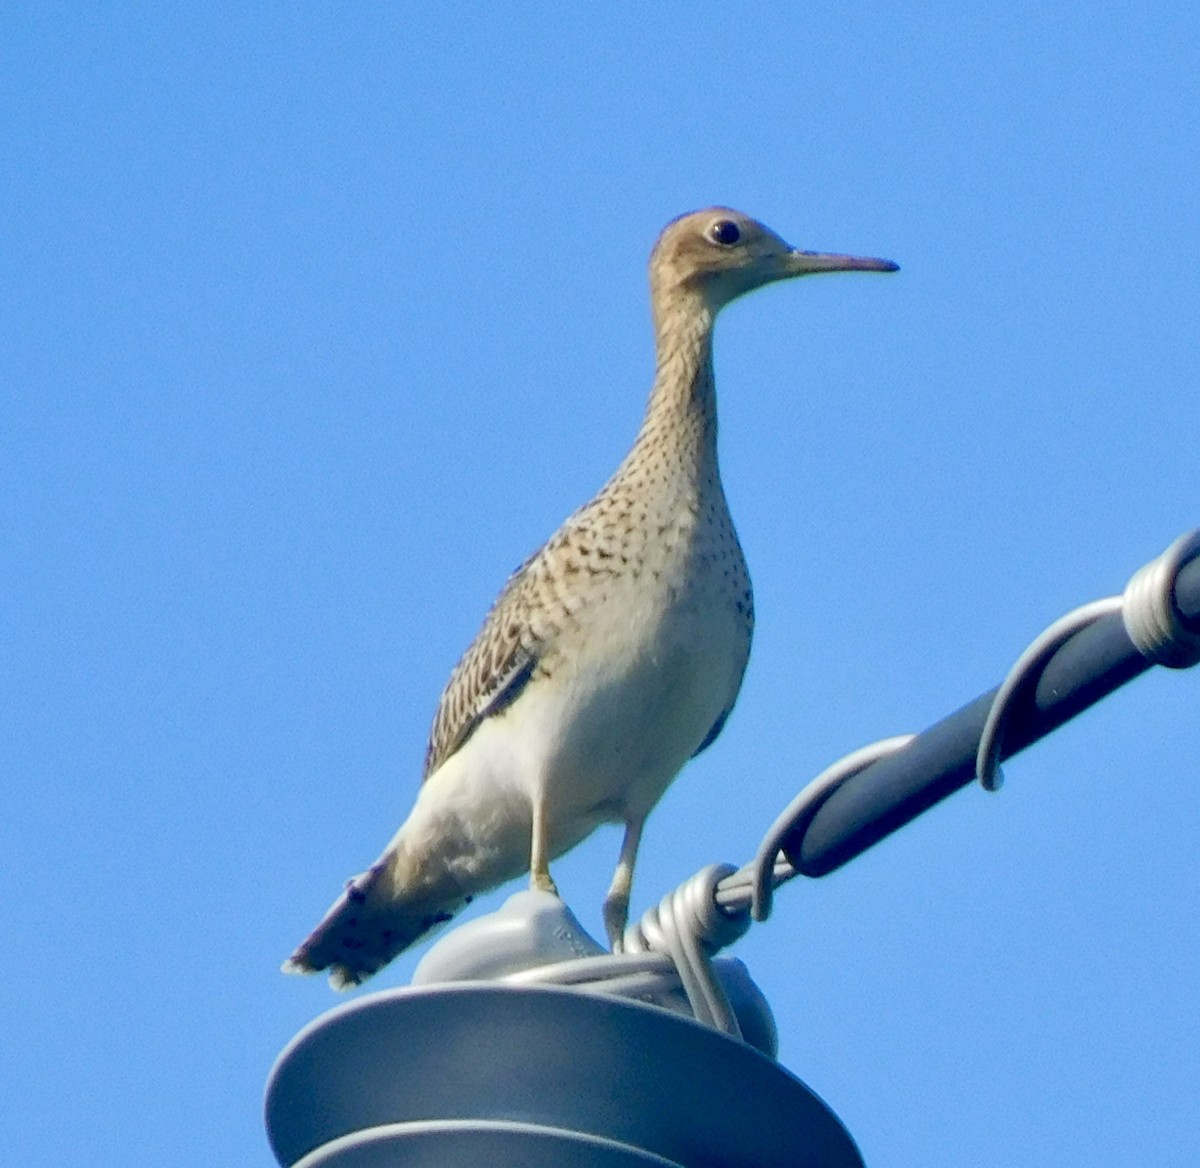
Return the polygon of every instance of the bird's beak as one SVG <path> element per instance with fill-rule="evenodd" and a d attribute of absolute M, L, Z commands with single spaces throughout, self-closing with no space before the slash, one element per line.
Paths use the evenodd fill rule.
<path fill-rule="evenodd" d="M 899 265 L 892 261 L 878 258 L 806 251 L 795 249 L 786 255 L 783 275 L 795 276 L 812 273 L 846 271 L 868 271 L 891 272 L 899 270 Z"/>

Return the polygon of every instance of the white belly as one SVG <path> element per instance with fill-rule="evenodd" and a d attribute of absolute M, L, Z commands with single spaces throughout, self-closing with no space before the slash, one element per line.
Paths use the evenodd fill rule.
<path fill-rule="evenodd" d="M 573 631 L 570 656 L 551 655 L 510 707 L 483 722 L 458 752 L 424 782 L 416 808 L 400 834 L 409 853 L 430 849 L 422 861 L 450 870 L 465 890 L 500 882 L 528 869 L 531 805 L 544 800 L 551 858 L 573 847 L 601 823 L 644 817 L 736 698 L 749 649 L 748 630 L 731 604 L 726 610 L 693 601 L 658 606 L 642 591 L 614 599 Z"/>

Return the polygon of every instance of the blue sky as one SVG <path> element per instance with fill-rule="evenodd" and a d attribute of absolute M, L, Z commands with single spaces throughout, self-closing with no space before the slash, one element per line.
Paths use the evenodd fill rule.
<path fill-rule="evenodd" d="M 798 246 L 894 257 L 899 275 L 818 278 L 767 290 L 728 310 L 716 335 L 724 478 L 757 589 L 757 641 L 740 703 L 718 744 L 685 771 L 649 822 L 633 899 L 638 912 L 706 862 L 747 860 L 776 812 L 828 762 L 872 739 L 923 727 L 997 682 L 1028 640 L 1069 607 L 1108 593 L 1200 517 L 1197 362 L 1200 28 L 1191 5 L 899 6 L 869 2 L 812 6 L 224 5 L 12 5 L 0 19 L 2 121 L 0 375 L 0 630 L 4 663 L 0 894 L 10 990 L 0 1034 L 0 1137 L 13 1164 L 270 1164 L 260 1116 L 263 1078 L 295 1030 L 337 1001 L 321 980 L 284 979 L 277 968 L 348 876 L 372 860 L 410 806 L 439 688 L 506 574 L 609 475 L 637 429 L 653 367 L 643 265 L 659 228 L 676 213 L 721 201 L 755 214 Z M 1200 1061 L 1195 675 L 1155 671 L 1007 766 L 1001 795 L 969 788 L 833 876 L 785 889 L 772 918 L 737 946 L 777 1012 L 784 1061 L 842 1115 L 871 1165 L 1191 1164 L 1200 1129 L 1192 1088 Z M 554 867 L 563 894 L 593 931 L 619 841 L 610 828 Z M 378 977 L 379 988 L 407 982 L 416 953 Z"/>

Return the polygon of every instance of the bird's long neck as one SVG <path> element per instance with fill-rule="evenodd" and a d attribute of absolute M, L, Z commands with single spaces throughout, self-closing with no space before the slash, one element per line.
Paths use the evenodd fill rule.
<path fill-rule="evenodd" d="M 717 417 L 712 352 L 712 333 L 715 314 L 703 298 L 694 293 L 676 292 L 654 296 L 654 311 L 657 369 L 645 417 L 635 446 L 669 446 L 689 469 L 716 468 Z"/>

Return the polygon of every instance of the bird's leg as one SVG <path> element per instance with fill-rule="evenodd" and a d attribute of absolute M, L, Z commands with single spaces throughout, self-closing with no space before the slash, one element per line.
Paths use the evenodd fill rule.
<path fill-rule="evenodd" d="M 530 885 L 532 889 L 549 892 L 558 895 L 558 891 L 549 871 L 548 843 L 546 831 L 545 799 L 539 794 L 532 803 L 530 870 Z"/>
<path fill-rule="evenodd" d="M 623 948 L 623 935 L 628 919 L 628 912 L 634 867 L 645 820 L 641 817 L 627 821 L 619 857 L 613 879 L 603 904 L 603 917 L 608 938 L 613 952 L 621 952 Z"/>

